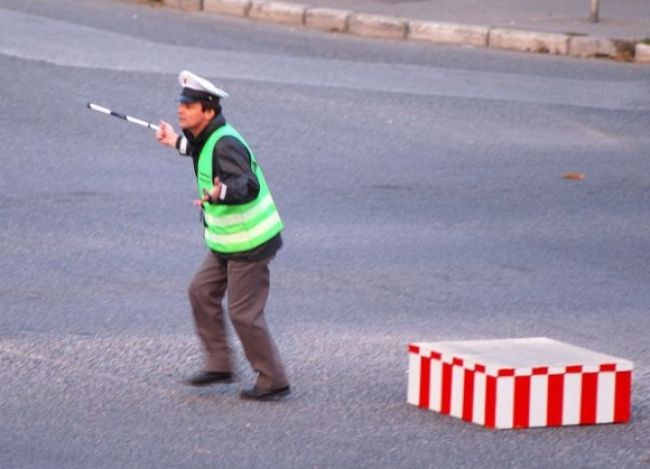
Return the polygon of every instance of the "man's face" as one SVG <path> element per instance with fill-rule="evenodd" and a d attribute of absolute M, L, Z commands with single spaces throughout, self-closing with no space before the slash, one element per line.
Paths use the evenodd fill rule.
<path fill-rule="evenodd" d="M 202 106 L 200 102 L 192 102 L 188 103 L 179 103 L 178 108 L 178 117 L 179 125 L 182 129 L 190 131 L 194 136 L 198 136 L 211 120 L 214 115 L 214 112 L 210 110 L 203 111 Z"/>

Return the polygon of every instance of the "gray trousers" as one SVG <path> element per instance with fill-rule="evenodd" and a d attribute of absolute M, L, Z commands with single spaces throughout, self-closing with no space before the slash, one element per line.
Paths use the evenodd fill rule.
<path fill-rule="evenodd" d="M 231 351 L 225 326 L 224 310 L 222 304 L 223 297 L 227 293 L 228 312 L 230 319 L 243 347 L 245 354 L 253 369 L 258 372 L 256 387 L 266 390 L 280 388 L 289 384 L 278 350 L 269 332 L 264 316 L 264 308 L 268 297 L 270 272 L 268 266 L 272 258 L 253 262 L 229 261 L 221 260 L 210 250 L 188 288 L 188 293 L 194 317 L 196 330 L 206 353 L 205 371 L 232 371 Z"/>

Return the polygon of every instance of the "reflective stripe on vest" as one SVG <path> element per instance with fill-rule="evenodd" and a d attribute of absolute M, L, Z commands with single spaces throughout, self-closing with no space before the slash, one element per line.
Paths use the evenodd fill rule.
<path fill-rule="evenodd" d="M 206 228 L 205 233 L 206 240 L 221 245 L 233 245 L 240 244 L 245 245 L 259 236 L 268 230 L 273 228 L 277 223 L 281 223 L 279 215 L 276 210 L 270 217 L 266 218 L 263 222 L 256 225 L 253 229 L 245 231 L 228 234 L 220 234 L 212 232 Z"/>
<path fill-rule="evenodd" d="M 251 160 L 251 166 L 259 182 L 260 188 L 258 195 L 253 201 L 238 205 L 213 204 L 203 203 L 205 225 L 205 241 L 209 248 L 215 251 L 226 253 L 243 252 L 256 248 L 276 235 L 282 230 L 283 225 L 276 208 L 261 170 L 251 149 L 236 130 L 231 125 L 227 124 L 218 129 L 209 137 L 200 154 L 197 169 L 197 183 L 200 197 L 204 189 L 210 191 L 213 186 L 212 161 L 214 148 L 219 139 L 225 136 L 231 136 L 239 140 L 248 150 Z"/>

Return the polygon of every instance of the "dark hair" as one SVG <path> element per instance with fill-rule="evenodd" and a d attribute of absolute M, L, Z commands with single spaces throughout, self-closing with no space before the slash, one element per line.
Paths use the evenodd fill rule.
<path fill-rule="evenodd" d="M 202 111 L 207 111 L 205 110 L 212 109 L 215 113 L 215 117 L 221 113 L 222 109 L 219 100 L 214 100 L 216 101 L 200 101 L 201 103 Z"/>

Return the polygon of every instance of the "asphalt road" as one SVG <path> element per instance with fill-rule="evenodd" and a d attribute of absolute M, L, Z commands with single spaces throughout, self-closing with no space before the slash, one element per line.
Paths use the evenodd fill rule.
<path fill-rule="evenodd" d="M 608 62 L 371 40 L 171 10 L 140 2 L 97 0 L 4 0 L 0 8 L 0 161 L 0 466 L 4 468 L 301 467 L 647 467 L 650 462 L 650 288 L 650 75 L 647 67 Z M 193 199 L 196 191 L 190 162 L 157 144 L 151 131 L 85 109 L 88 100 L 146 119 L 175 121 L 176 75 L 182 68 L 208 76 L 232 94 L 224 113 L 255 149 L 286 225 L 285 246 L 273 264 L 268 319 L 290 373 L 294 393 L 285 402 L 262 404 L 239 401 L 238 390 L 253 379 L 237 342 L 239 383 L 196 390 L 181 381 L 201 366 L 201 351 L 195 339 L 185 290 L 205 251 Z M 494 432 L 406 405 L 408 342 L 546 336 L 635 361 L 632 420 L 629 424 Z M 561 178 L 569 170 L 586 174 L 581 182 Z"/>

